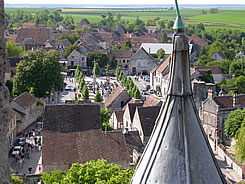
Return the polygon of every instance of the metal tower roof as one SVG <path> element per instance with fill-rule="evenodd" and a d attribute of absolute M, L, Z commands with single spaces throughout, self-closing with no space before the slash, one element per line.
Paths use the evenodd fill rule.
<path fill-rule="evenodd" d="M 174 35 L 173 48 L 170 65 L 170 80 L 166 102 L 160 112 L 150 139 L 138 164 L 134 175 L 131 184 L 213 184 L 221 184 L 226 182 L 220 170 L 209 143 L 202 126 L 200 120 L 193 98 L 190 77 L 190 63 L 188 49 L 188 38 L 183 30 L 180 30 Z"/>
<path fill-rule="evenodd" d="M 176 12 L 177 16 L 175 22 L 173 26 L 173 29 L 177 29 L 175 30 L 181 29 L 185 29 L 185 27 L 179 12 L 179 8 L 178 5 L 177 0 L 175 0 L 176 8 Z"/>

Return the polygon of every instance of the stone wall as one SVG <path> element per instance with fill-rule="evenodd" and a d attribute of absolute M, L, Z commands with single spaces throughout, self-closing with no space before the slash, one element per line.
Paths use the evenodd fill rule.
<path fill-rule="evenodd" d="M 9 94 L 8 90 L 4 84 L 5 71 L 6 67 L 5 54 L 5 48 L 4 27 L 4 1 L 0 0 L 0 143 L 1 147 L 0 152 L 0 176 L 1 184 L 6 184 L 10 183 L 10 172 L 8 162 L 8 145 L 7 141 L 8 125 L 8 121 L 9 101 Z"/>

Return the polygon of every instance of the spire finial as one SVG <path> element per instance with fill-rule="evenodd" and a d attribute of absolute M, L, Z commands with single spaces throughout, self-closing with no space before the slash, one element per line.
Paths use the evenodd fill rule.
<path fill-rule="evenodd" d="M 173 25 L 173 29 L 180 30 L 181 29 L 185 29 L 185 27 L 180 15 L 179 9 L 178 5 L 177 0 L 175 0 L 176 8 L 176 13 L 177 15 L 174 26 Z"/>

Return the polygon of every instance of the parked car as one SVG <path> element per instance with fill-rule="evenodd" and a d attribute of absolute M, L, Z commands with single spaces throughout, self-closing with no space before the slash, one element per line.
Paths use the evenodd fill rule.
<path fill-rule="evenodd" d="M 25 137 L 19 137 L 17 140 L 18 145 L 22 146 L 25 145 L 26 141 Z"/>
<path fill-rule="evenodd" d="M 153 94 L 154 92 L 153 88 L 152 90 L 151 88 L 149 91 L 150 94 Z"/>
<path fill-rule="evenodd" d="M 72 86 L 67 85 L 65 88 L 66 91 L 68 91 L 72 90 Z"/>
<path fill-rule="evenodd" d="M 12 156 L 16 156 L 14 155 L 18 154 L 18 156 L 21 151 L 22 147 L 20 146 L 15 146 L 12 152 Z"/>

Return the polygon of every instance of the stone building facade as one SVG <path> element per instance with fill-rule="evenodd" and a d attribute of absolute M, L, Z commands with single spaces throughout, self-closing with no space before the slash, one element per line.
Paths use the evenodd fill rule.
<path fill-rule="evenodd" d="M 2 184 L 6 184 L 10 183 L 10 172 L 8 162 L 8 148 L 7 141 L 8 125 L 8 121 L 9 101 L 9 93 L 7 88 L 4 84 L 5 70 L 6 61 L 5 63 L 5 49 L 4 28 L 4 1 L 0 0 L 0 52 L 0 131 L 1 129 L 0 138 L 0 143 L 1 147 L 0 152 L 0 174 L 1 182 Z"/>

